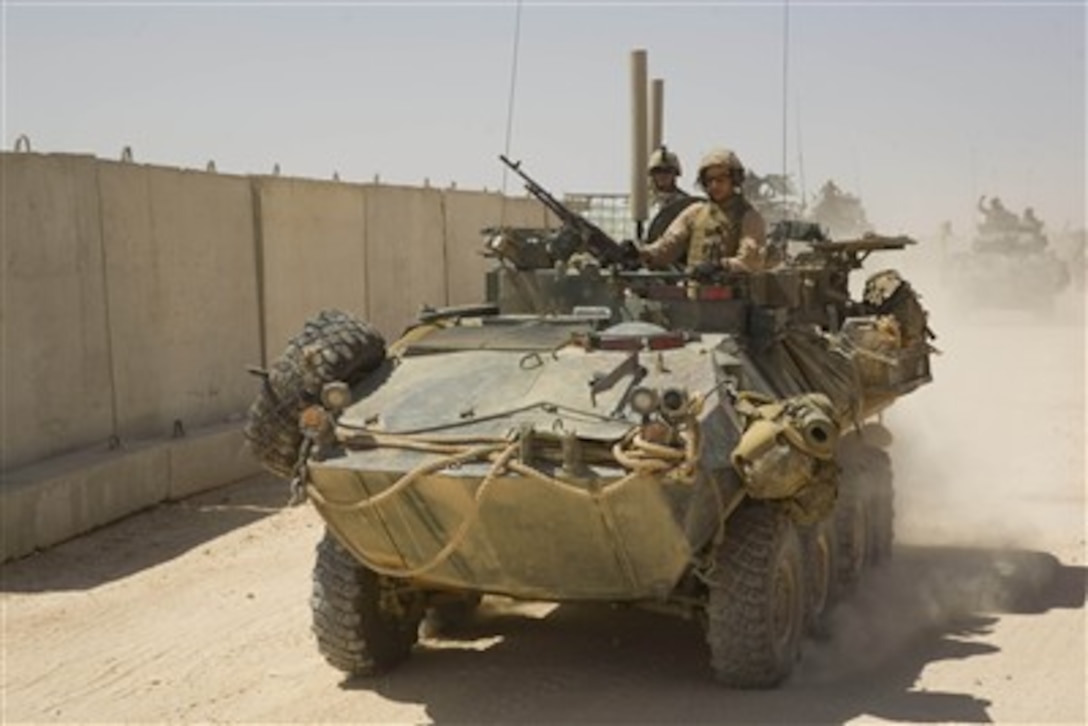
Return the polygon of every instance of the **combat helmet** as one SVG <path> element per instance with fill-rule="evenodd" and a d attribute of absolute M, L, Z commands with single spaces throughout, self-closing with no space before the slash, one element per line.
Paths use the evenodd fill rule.
<path fill-rule="evenodd" d="M 702 184 L 706 170 L 713 166 L 724 166 L 729 170 L 735 185 L 739 187 L 743 181 L 745 173 L 745 168 L 737 155 L 731 150 L 724 148 L 715 148 L 704 155 L 700 162 L 698 170 L 698 179 Z"/>
<path fill-rule="evenodd" d="M 670 151 L 664 145 L 654 150 L 649 159 L 648 172 L 652 173 L 656 171 L 672 171 L 676 176 L 680 176 L 682 172 L 679 157 L 674 153 Z"/>

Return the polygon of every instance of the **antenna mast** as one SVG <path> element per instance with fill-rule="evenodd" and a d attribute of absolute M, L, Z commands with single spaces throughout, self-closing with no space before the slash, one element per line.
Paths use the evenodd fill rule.
<path fill-rule="evenodd" d="M 522 1 L 518 0 L 516 7 L 514 35 L 511 68 L 510 84 L 508 101 L 504 148 L 504 155 L 509 157 L 511 144 L 518 62 L 520 39 L 520 26 L 522 6 Z M 506 197 L 507 185 L 507 169 L 504 165 L 502 179 L 502 195 Z"/>
<path fill-rule="evenodd" d="M 781 212 L 784 219 L 787 215 L 787 178 L 788 124 L 788 82 L 789 60 L 788 52 L 789 48 L 789 0 L 784 0 L 783 31 L 782 85 L 782 181 L 780 194 L 781 198 Z"/>

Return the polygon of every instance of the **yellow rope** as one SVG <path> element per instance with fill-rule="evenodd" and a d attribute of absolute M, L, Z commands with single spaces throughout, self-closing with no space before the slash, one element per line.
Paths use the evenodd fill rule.
<path fill-rule="evenodd" d="M 389 568 L 364 558 L 364 564 L 379 574 L 402 578 L 418 576 L 442 564 L 456 551 L 479 516 L 484 493 L 497 478 L 507 471 L 604 505 L 604 499 L 641 476 L 678 473 L 680 480 L 691 480 L 699 451 L 698 427 L 693 425 L 681 433 L 685 446 L 683 450 L 646 441 L 635 428 L 612 447 L 612 454 L 628 473 L 605 487 L 589 490 L 548 475 L 513 458 L 519 449 L 519 442 L 493 437 L 434 437 L 426 439 L 407 435 L 394 435 L 371 432 L 358 432 L 343 436 L 345 443 L 372 448 L 398 448 L 446 455 L 436 460 L 418 466 L 400 477 L 392 486 L 377 494 L 349 503 L 329 501 L 311 482 L 306 487 L 308 495 L 321 507 L 340 512 L 356 512 L 373 509 L 390 500 L 423 476 L 472 461 L 491 461 L 491 466 L 473 495 L 472 506 L 448 542 L 427 562 L 413 568 Z"/>

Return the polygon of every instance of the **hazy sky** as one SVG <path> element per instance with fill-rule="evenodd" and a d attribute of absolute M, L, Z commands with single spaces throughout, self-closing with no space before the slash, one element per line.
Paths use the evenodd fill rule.
<path fill-rule="evenodd" d="M 630 55 L 635 48 L 648 51 L 649 76 L 665 82 L 665 140 L 682 158 L 689 188 L 699 156 L 712 146 L 730 146 L 758 172 L 789 170 L 811 195 L 829 177 L 860 196 L 880 231 L 926 233 L 948 218 L 962 231 L 972 220 L 978 195 L 999 195 L 1015 211 L 1031 204 L 1051 229 L 1085 225 L 1086 2 L 804 2 L 774 2 L 581 3 L 525 1 L 522 5 L 509 152 L 554 192 L 626 192 L 630 173 Z M 497 156 L 506 149 L 517 3 L 211 2 L 17 2 L 3 1 L 3 144 L 9 151 L 24 133 L 35 151 L 88 153 L 114 160 L 130 145 L 138 162 L 197 168 L 214 158 L 220 173 L 268 173 L 277 162 L 285 175 L 368 181 L 377 173 L 387 182 L 496 189 L 504 177 Z M 788 84 L 783 88 L 783 47 L 788 37 Z M 789 106 L 783 150 L 783 98 Z"/>

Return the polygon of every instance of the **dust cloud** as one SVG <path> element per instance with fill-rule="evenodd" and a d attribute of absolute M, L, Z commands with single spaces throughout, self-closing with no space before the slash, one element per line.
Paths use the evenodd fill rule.
<path fill-rule="evenodd" d="M 991 310 L 984 300 L 965 300 L 956 289 L 935 243 L 923 243 L 896 258 L 869 260 L 868 272 L 895 266 L 921 295 L 940 354 L 933 357 L 933 383 L 901 399 L 883 418 L 893 437 L 890 446 L 896 482 L 896 549 L 892 562 L 876 571 L 832 613 L 832 639 L 810 644 L 796 680 L 822 683 L 886 665 L 923 633 L 942 631 L 951 638 L 985 634 L 1000 613 L 1040 613 L 1052 607 L 1082 607 L 1085 552 L 1085 291 L 1077 281 L 1047 304 Z"/>

